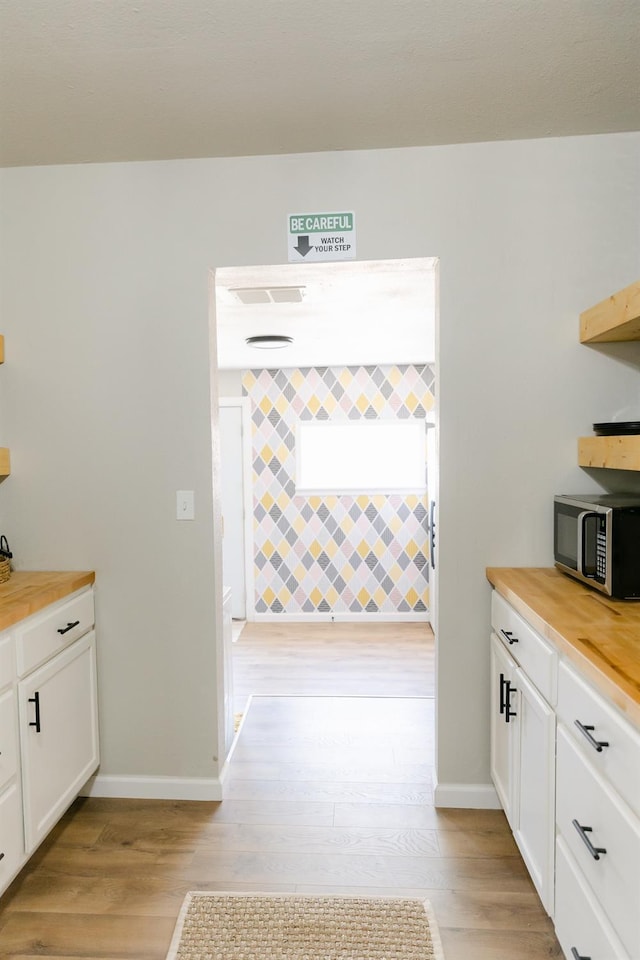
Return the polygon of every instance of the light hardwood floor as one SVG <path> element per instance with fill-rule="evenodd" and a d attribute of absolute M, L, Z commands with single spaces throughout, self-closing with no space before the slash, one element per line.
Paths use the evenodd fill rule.
<path fill-rule="evenodd" d="M 315 623 L 307 625 L 274 623 L 246 623 L 240 634 L 240 640 L 234 644 L 234 690 L 236 709 L 241 710 L 249 695 L 344 696 L 434 697 L 434 638 L 427 623 Z"/>
<path fill-rule="evenodd" d="M 279 626 L 247 628 L 234 648 L 236 702 L 243 713 L 222 804 L 95 799 L 77 800 L 0 903 L 0 956 L 17 960 L 35 957 L 163 960 L 183 896 L 189 888 L 425 896 L 431 901 L 438 919 L 447 960 L 533 960 L 561 956 L 550 921 L 544 914 L 501 811 L 435 810 L 432 800 L 433 717 L 433 640 L 424 625 L 404 624 L 371 630 L 335 624 L 285 630 Z"/>

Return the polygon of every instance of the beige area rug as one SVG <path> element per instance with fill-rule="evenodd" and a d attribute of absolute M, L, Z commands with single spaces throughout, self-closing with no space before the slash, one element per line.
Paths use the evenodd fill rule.
<path fill-rule="evenodd" d="M 186 897 L 179 915 L 167 960 L 444 960 L 439 934 L 429 903 L 419 899 L 346 896 L 311 896 L 288 894 L 189 892 Z"/>

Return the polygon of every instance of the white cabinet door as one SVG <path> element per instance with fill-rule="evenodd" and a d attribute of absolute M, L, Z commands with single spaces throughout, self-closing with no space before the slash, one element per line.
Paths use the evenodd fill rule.
<path fill-rule="evenodd" d="M 517 703 L 513 706 L 518 715 L 519 757 L 517 825 L 514 829 L 514 835 L 542 902 L 549 915 L 553 917 L 555 792 L 555 713 L 528 680 L 522 670 L 518 669 L 515 677 Z"/>
<path fill-rule="evenodd" d="M 13 688 L 8 688 L 0 697 L 0 792 L 16 774 L 18 770 L 17 753 L 17 707 L 15 693 Z"/>
<path fill-rule="evenodd" d="M 21 864 L 24 857 L 23 823 L 19 783 L 15 781 L 4 792 L 0 793 L 0 893 L 9 885 Z"/>
<path fill-rule="evenodd" d="M 555 816 L 555 714 L 518 666 L 501 641 L 493 634 L 491 640 L 491 773 L 494 784 L 515 838 L 543 904 L 549 915 L 553 915 L 554 828 Z"/>
<path fill-rule="evenodd" d="M 491 641 L 491 775 L 506 816 L 514 832 L 517 825 L 517 808 L 516 799 L 518 758 L 516 753 L 518 739 L 514 732 L 517 726 L 517 716 L 513 716 L 514 710 L 514 680 L 516 669 L 515 663 L 498 638 L 492 634 Z"/>
<path fill-rule="evenodd" d="M 19 704 L 26 848 L 29 854 L 60 817 L 98 765 L 98 740 L 95 650 L 95 634 L 93 630 L 19 683 Z"/>

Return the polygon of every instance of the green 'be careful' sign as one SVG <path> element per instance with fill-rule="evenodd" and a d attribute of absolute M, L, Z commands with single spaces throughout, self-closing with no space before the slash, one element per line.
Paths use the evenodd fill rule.
<path fill-rule="evenodd" d="M 289 214 L 288 219 L 288 262 L 330 261 L 356 259 L 355 213 L 351 212 L 329 212 L 327 213 L 311 213 Z"/>

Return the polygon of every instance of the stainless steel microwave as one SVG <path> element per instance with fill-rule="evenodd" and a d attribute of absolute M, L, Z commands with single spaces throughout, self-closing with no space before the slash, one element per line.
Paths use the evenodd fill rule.
<path fill-rule="evenodd" d="M 607 495 L 559 495 L 554 498 L 554 550 L 555 564 L 559 569 L 610 596 L 619 599 L 640 599 L 640 496 Z"/>

